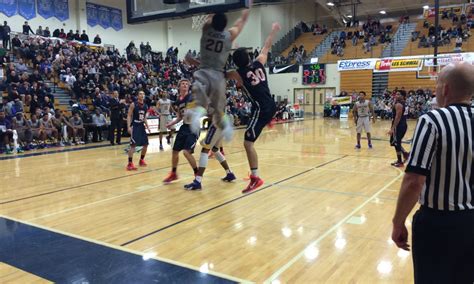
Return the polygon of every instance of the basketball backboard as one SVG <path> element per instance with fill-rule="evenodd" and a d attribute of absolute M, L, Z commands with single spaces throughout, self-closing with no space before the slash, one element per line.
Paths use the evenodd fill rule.
<path fill-rule="evenodd" d="M 129 24 L 136 24 L 146 22 L 190 17 L 194 15 L 203 14 L 222 12 L 226 12 L 241 9 L 248 6 L 248 0 L 195 0 L 183 1 L 186 3 L 174 4 L 166 4 L 161 0 L 126 0 L 127 6 L 127 20 Z"/>

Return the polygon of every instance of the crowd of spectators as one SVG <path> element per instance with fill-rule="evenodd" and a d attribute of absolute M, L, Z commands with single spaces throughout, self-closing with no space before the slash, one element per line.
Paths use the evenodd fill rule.
<path fill-rule="evenodd" d="M 1 103 L 0 129 L 3 122 L 7 128 L 18 132 L 18 151 L 28 150 L 33 147 L 38 148 L 97 142 L 109 139 L 112 144 L 115 142 L 109 130 L 111 115 L 117 112 L 122 125 L 117 131 L 126 136 L 126 116 L 130 103 L 134 101 L 139 91 L 145 92 L 145 102 L 153 107 L 161 96 L 166 96 L 173 100 L 177 99 L 177 83 L 182 78 L 190 78 L 196 67 L 188 65 L 178 59 L 178 48 L 170 47 L 165 53 L 153 52 L 149 43 L 141 43 L 138 50 L 131 41 L 123 55 L 116 49 L 84 44 L 59 37 L 45 37 L 44 32 L 41 27 L 36 30 L 44 33 L 40 36 L 32 33 L 31 28 L 24 27 L 25 34 L 13 37 L 10 51 L 0 46 L 0 57 L 3 62 L 8 64 L 4 78 L 0 85 L 1 90 L 8 93 Z M 228 98 L 227 112 L 233 115 L 235 126 L 248 122 L 251 106 L 250 102 L 234 84 L 230 84 L 227 92 Z M 72 112 L 55 109 L 55 99 L 48 80 L 52 81 L 70 94 Z M 12 152 L 13 146 L 9 147 L 13 139 L 11 131 L 0 139 L 0 151 Z M 260 50 L 256 49 L 252 54 L 254 58 L 258 56 Z M 21 119 L 22 125 L 13 123 L 16 118 Z M 195 57 L 200 57 L 195 51 L 187 51 Z M 151 113 L 157 112 L 152 109 Z"/>
<path fill-rule="evenodd" d="M 396 88 L 392 91 L 387 89 L 382 95 L 378 96 L 374 96 L 373 101 L 375 114 L 382 119 L 391 119 L 393 116 L 393 107 L 395 100 L 395 94 L 398 92 L 406 92 L 407 94 L 405 103 L 408 110 L 408 118 L 412 119 L 416 119 L 431 110 L 432 110 L 432 104 L 434 96 L 432 91 L 429 89 L 424 89 L 420 88 L 416 90 L 410 90 L 407 92 L 403 87 L 400 89 Z"/>
<path fill-rule="evenodd" d="M 463 43 L 471 36 L 471 30 L 474 26 L 474 22 L 473 18 L 474 14 L 473 11 L 469 11 L 468 15 L 462 13 L 459 17 L 453 10 L 449 11 L 445 10 L 442 13 L 442 19 L 447 19 L 453 22 L 449 27 L 440 26 L 437 33 L 435 26 L 427 20 L 424 21 L 423 28 L 428 32 L 414 31 L 412 34 L 412 41 L 415 41 L 419 39 L 418 48 L 427 48 L 434 47 L 436 39 L 439 46 L 450 45 L 454 41 L 455 43 L 454 52 L 461 52 Z"/>
<path fill-rule="evenodd" d="M 353 46 L 357 46 L 360 40 L 363 42 L 362 47 L 365 53 L 371 52 L 373 46 L 380 44 L 386 44 L 391 42 L 391 38 L 392 30 L 393 26 L 389 24 L 387 25 L 382 25 L 379 20 L 373 20 L 369 18 L 366 23 L 364 23 L 361 28 L 354 31 L 345 32 L 345 30 L 341 31 L 339 35 L 333 38 L 331 44 L 331 53 L 341 57 L 344 56 L 344 50 L 347 46 L 346 41 L 350 40 Z"/>

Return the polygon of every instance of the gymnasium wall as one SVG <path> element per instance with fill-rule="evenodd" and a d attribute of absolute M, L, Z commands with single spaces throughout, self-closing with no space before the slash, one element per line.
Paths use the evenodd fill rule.
<path fill-rule="evenodd" d="M 38 13 L 34 19 L 28 20 L 29 24 L 34 32 L 40 25 L 44 28 L 49 26 L 51 33 L 57 28 L 62 28 L 68 31 L 71 29 L 76 30 L 78 25 L 78 19 L 80 16 L 77 8 L 78 2 L 77 0 L 69 0 L 69 19 L 63 22 L 54 17 L 48 18 L 50 19 L 45 19 L 41 16 Z M 21 32 L 23 23 L 27 20 L 18 14 L 11 17 L 8 17 L 1 13 L 1 23 L 2 25 L 4 20 L 7 21 L 12 31 Z"/>
<path fill-rule="evenodd" d="M 299 73 L 273 74 L 268 74 L 268 80 L 271 92 L 275 95 L 275 97 L 279 96 L 283 99 L 287 98 L 290 103 L 293 103 L 293 90 L 296 88 L 312 88 L 309 86 L 302 85 L 302 67 L 300 66 Z M 317 88 L 336 88 L 336 94 L 340 94 L 340 85 L 341 81 L 340 72 L 337 71 L 337 64 L 326 64 L 326 84 L 322 85 L 318 85 Z"/>
<path fill-rule="evenodd" d="M 98 34 L 101 36 L 103 43 L 115 45 L 122 53 L 131 40 L 133 39 L 137 48 L 142 40 L 145 44 L 148 40 L 154 51 L 155 50 L 163 51 L 168 47 L 167 30 L 166 22 L 154 22 L 135 25 L 128 25 L 126 18 L 126 7 L 125 0 L 89 0 L 89 2 L 100 4 L 111 7 L 122 9 L 123 29 L 120 31 L 116 31 L 111 28 L 105 29 L 99 26 L 91 27 L 87 25 L 85 7 L 86 0 L 76 0 L 79 1 L 80 11 L 80 21 L 81 29 L 86 29 L 91 40 Z"/>
<path fill-rule="evenodd" d="M 51 32 L 57 28 L 63 28 L 67 31 L 71 30 L 86 30 L 91 40 L 99 33 L 103 43 L 115 45 L 122 52 L 132 39 L 137 46 L 143 41 L 149 41 L 153 50 L 164 51 L 170 46 L 177 46 L 180 50 L 180 57 L 185 55 L 187 50 L 199 48 L 200 33 L 191 29 L 192 22 L 191 18 L 168 21 L 153 22 L 128 26 L 126 22 L 126 5 L 124 0 L 89 0 L 90 2 L 116 8 L 121 9 L 123 18 L 123 27 L 122 31 L 116 31 L 111 28 L 105 29 L 100 26 L 91 27 L 87 25 L 86 12 L 86 0 L 69 0 L 69 10 L 70 18 L 63 23 L 55 18 L 45 19 L 38 15 L 28 22 L 34 31 L 40 25 L 50 28 Z M 282 26 L 282 30 L 275 40 L 280 38 L 300 21 L 314 21 L 316 14 L 316 6 L 312 0 L 302 0 L 297 3 L 258 6 L 253 9 L 246 27 L 235 43 L 235 47 L 261 47 L 271 28 L 273 21 L 279 21 Z M 20 31 L 25 19 L 17 15 L 6 19 L 13 31 Z M 229 25 L 235 22 L 241 14 L 241 10 L 228 14 Z"/>

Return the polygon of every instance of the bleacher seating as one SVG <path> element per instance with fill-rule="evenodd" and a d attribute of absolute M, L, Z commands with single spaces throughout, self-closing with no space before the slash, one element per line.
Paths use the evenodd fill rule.
<path fill-rule="evenodd" d="M 339 60 L 349 59 L 353 59 L 374 58 L 381 57 L 383 49 L 385 45 L 378 41 L 379 37 L 377 37 L 377 45 L 371 47 L 371 52 L 364 52 L 363 45 L 363 40 L 360 38 L 356 46 L 353 46 L 351 39 L 345 40 L 346 46 L 344 49 L 344 56 L 339 56 L 335 54 L 331 54 L 331 50 L 330 49 L 322 58 L 318 58 L 321 63 L 333 63 Z M 392 32 L 391 37 L 395 33 L 398 28 L 399 24 L 397 23 L 387 23 L 392 25 Z M 359 28 L 345 28 L 346 33 L 353 32 Z"/>
<path fill-rule="evenodd" d="M 282 52 L 281 55 L 285 57 L 289 57 L 288 56 L 294 46 L 298 47 L 299 48 L 302 44 L 308 54 L 316 48 L 324 39 L 327 35 L 328 34 L 318 35 L 314 35 L 313 33 L 309 32 L 308 33 L 304 33 L 297 38 L 295 42 Z"/>
<path fill-rule="evenodd" d="M 418 47 L 419 45 L 420 39 L 409 42 L 401 55 L 408 56 L 416 56 L 421 55 L 434 54 L 434 47 Z M 443 45 L 438 47 L 438 53 L 453 53 L 455 46 L 455 39 L 451 39 L 451 43 L 447 45 Z M 467 39 L 467 41 L 463 41 L 462 52 L 470 52 L 474 51 L 474 37 L 472 36 Z M 421 38 L 423 35 L 428 36 L 429 29 L 422 27 L 425 19 L 421 19 L 417 24 L 416 31 L 420 31 L 419 38 Z M 440 17 L 439 23 L 443 28 L 447 29 L 453 26 L 451 19 L 441 19 Z M 430 25 L 434 25 L 435 19 L 433 18 L 428 18 L 427 20 Z"/>
<path fill-rule="evenodd" d="M 356 92 L 365 91 L 369 98 L 372 94 L 372 70 L 357 70 L 359 71 L 341 72 L 340 89 L 348 92 L 352 92 L 352 90 L 356 90 Z"/>

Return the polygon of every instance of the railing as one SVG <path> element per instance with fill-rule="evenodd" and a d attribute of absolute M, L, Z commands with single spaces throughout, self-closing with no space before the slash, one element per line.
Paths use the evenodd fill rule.
<path fill-rule="evenodd" d="M 272 54 L 277 55 L 279 55 L 293 43 L 303 32 L 302 26 L 300 22 L 293 28 L 289 31 L 279 40 L 272 46 Z"/>
<path fill-rule="evenodd" d="M 388 56 L 391 57 L 393 57 L 395 52 L 395 48 L 397 47 L 399 42 L 409 33 L 409 27 L 408 23 L 403 23 L 398 27 L 397 31 L 392 39 L 392 41 L 390 45 L 389 46 L 389 52 Z M 383 50 L 382 53 L 383 55 Z"/>
<path fill-rule="evenodd" d="M 445 53 L 468 52 L 474 52 L 474 36 L 472 36 L 463 42 L 460 51 L 455 49 L 455 44 L 456 38 L 451 39 L 451 43 L 447 45 L 441 43 L 438 47 L 438 53 L 441 54 Z M 410 40 L 402 55 L 406 56 L 429 55 L 434 55 L 434 46 L 424 47 L 419 47 L 420 40 L 412 41 Z"/>

